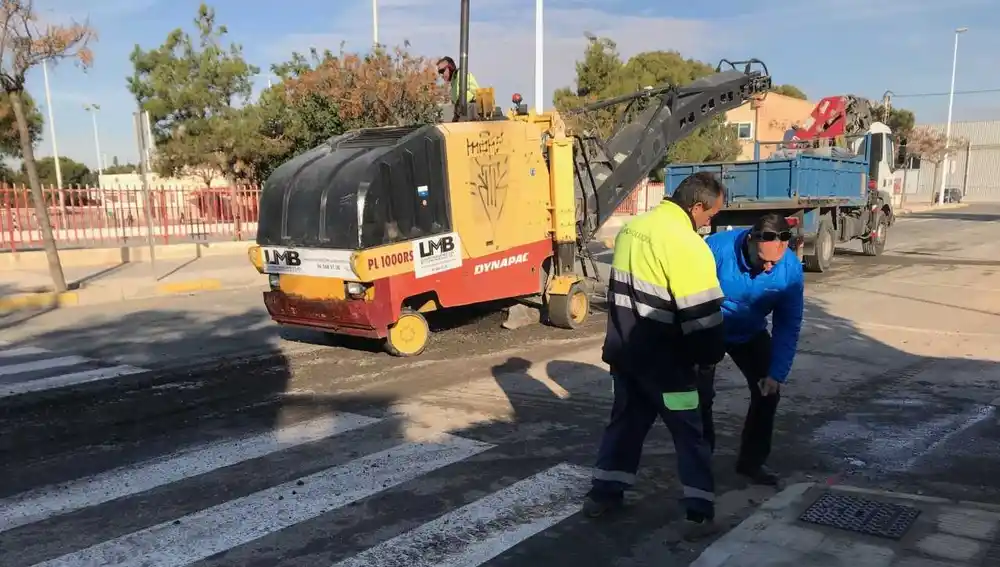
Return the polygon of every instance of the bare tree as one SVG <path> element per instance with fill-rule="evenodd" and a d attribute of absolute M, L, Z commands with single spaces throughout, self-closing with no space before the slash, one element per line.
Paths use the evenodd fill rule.
<path fill-rule="evenodd" d="M 92 64 L 92 53 L 88 47 L 89 42 L 96 38 L 96 34 L 87 22 L 62 25 L 53 25 L 42 22 L 35 9 L 33 0 L 0 0 L 0 87 L 8 96 L 16 121 L 25 169 L 28 175 L 33 201 L 42 234 L 50 272 L 56 292 L 64 292 L 67 287 L 35 162 L 32 139 L 25 104 L 25 76 L 28 70 L 46 61 L 55 64 L 64 59 L 74 60 L 85 68 Z"/>
<path fill-rule="evenodd" d="M 937 165 L 948 155 L 952 154 L 958 149 L 963 148 L 969 143 L 960 137 L 952 136 L 950 145 L 944 133 L 938 130 L 923 126 L 912 128 L 908 134 L 906 140 L 907 153 Z"/>

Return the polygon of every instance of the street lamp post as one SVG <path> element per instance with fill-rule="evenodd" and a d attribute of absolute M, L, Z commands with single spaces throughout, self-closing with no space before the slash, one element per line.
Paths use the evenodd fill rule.
<path fill-rule="evenodd" d="M 541 114 L 544 110 L 543 68 L 544 62 L 544 55 L 543 38 L 544 34 L 543 15 L 543 0 L 536 0 L 535 29 L 535 101 L 536 113 Z"/>
<path fill-rule="evenodd" d="M 97 168 L 99 176 L 103 174 L 102 156 L 99 139 L 99 133 L 97 119 L 97 113 L 100 109 L 99 104 L 85 104 L 83 109 L 91 113 L 93 125 L 95 144 L 97 159 Z"/>
<path fill-rule="evenodd" d="M 373 31 L 373 45 L 377 47 L 379 43 L 378 30 L 378 11 L 377 0 L 372 0 Z"/>
<path fill-rule="evenodd" d="M 42 64 L 45 92 L 47 111 L 50 126 L 51 144 L 54 162 L 57 184 L 60 197 L 60 203 L 63 214 L 65 211 L 65 205 L 63 200 L 61 166 L 57 146 L 56 133 L 54 121 L 54 112 L 52 107 L 51 94 L 47 69 L 47 61 L 43 59 Z"/>
<path fill-rule="evenodd" d="M 959 35 L 967 31 L 968 27 L 960 27 L 955 30 L 954 37 L 953 62 L 949 95 L 948 115 L 945 134 L 946 138 L 945 155 L 943 159 L 943 164 L 941 182 L 938 198 L 938 204 L 943 206 L 945 198 L 945 190 L 948 178 L 950 165 L 949 160 L 949 154 L 951 139 L 951 133 L 956 76 Z"/>

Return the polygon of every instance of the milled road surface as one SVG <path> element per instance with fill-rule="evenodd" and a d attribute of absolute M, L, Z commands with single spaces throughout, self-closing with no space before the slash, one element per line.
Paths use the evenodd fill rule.
<path fill-rule="evenodd" d="M 6 333 L 0 356 L 0 388 L 29 372 L 36 378 L 85 371 L 96 381 L 75 387 L 0 390 L 0 464 L 0 565 L 312 566 L 319 565 L 593 566 L 686 565 L 707 545 L 674 544 L 677 489 L 671 440 L 661 424 L 650 435 L 633 504 L 615 521 L 591 522 L 576 514 L 611 401 L 610 380 L 599 357 L 604 321 L 600 313 L 575 333 L 536 326 L 511 332 L 497 329 L 498 316 L 487 315 L 436 335 L 434 345 L 418 360 L 393 359 L 362 344 L 290 348 L 253 318 L 229 327 L 192 324 L 193 344 L 178 324 L 159 346 L 147 345 L 149 363 L 127 348 L 156 335 L 139 313 L 128 326 L 82 334 Z M 888 254 L 873 259 L 842 252 L 831 273 L 808 277 L 808 318 L 790 383 L 784 391 L 772 464 L 794 481 L 823 480 L 1000 503 L 998 424 L 993 402 L 1000 396 L 1000 278 L 995 243 L 1000 241 L 1000 208 L 980 206 L 904 218 L 891 230 Z M 747 396 L 743 380 L 726 362 L 717 383 L 719 509 L 723 521 L 735 524 L 772 492 L 743 485 L 731 471 Z M 183 344 L 230 359 L 225 366 L 179 372 Z M 211 340 L 257 340 L 241 349 L 211 350 Z M 241 363 L 231 355 L 253 350 L 262 357 Z M 123 363 L 163 371 L 129 374 Z M 217 293 L 219 314 L 236 297 Z"/>

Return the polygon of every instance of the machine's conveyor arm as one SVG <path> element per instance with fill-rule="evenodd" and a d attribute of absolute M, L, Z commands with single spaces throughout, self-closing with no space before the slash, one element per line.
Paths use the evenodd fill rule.
<path fill-rule="evenodd" d="M 575 155 L 577 195 L 584 203 L 578 210 L 585 213 L 578 217 L 583 237 L 589 241 L 628 196 L 663 160 L 669 147 L 721 113 L 740 107 L 756 95 L 765 93 L 771 89 L 771 80 L 766 67 L 757 59 L 747 61 L 731 62 L 723 60 L 716 74 L 698 80 L 685 87 L 660 87 L 642 90 L 633 94 L 598 102 L 576 110 L 572 113 L 587 112 L 614 105 L 632 103 L 646 99 L 646 107 L 637 117 L 604 141 L 591 137 L 577 137 L 581 148 Z M 721 71 L 722 63 L 728 64 L 732 69 Z M 744 70 L 737 70 L 736 65 L 744 65 Z M 753 64 L 759 64 L 760 70 L 753 69 Z"/>

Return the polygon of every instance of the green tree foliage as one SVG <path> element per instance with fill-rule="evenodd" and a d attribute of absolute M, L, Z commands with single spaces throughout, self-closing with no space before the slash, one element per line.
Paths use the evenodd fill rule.
<path fill-rule="evenodd" d="M 7 157 L 21 158 L 23 153 L 15 115 L 10 103 L 10 96 L 0 91 L 0 159 Z M 25 92 L 20 96 L 24 107 L 31 144 L 36 145 L 41 139 L 43 128 L 43 118 L 35 102 L 29 93 Z"/>
<path fill-rule="evenodd" d="M 0 87 L 15 118 L 20 146 L 20 154 L 27 169 L 32 198 L 41 231 L 50 274 L 56 292 L 64 292 L 67 288 L 44 196 L 36 171 L 29 110 L 25 101 L 25 80 L 29 70 L 47 62 L 54 65 L 65 59 L 74 60 L 84 68 L 92 64 L 93 55 L 87 44 L 97 35 L 89 25 L 72 22 L 62 25 L 43 21 L 36 10 L 32 0 L 1 0 L 0 5 Z"/>
<path fill-rule="evenodd" d="M 802 100 L 808 100 L 807 95 L 799 88 L 793 85 L 787 84 L 775 86 L 771 89 L 771 92 L 782 95 Z"/>
<path fill-rule="evenodd" d="M 441 104 L 447 99 L 444 90 L 437 82 L 436 66 L 433 61 L 412 55 L 404 48 L 389 49 L 380 48 L 364 56 L 342 50 L 338 53 L 313 51 L 307 56 L 295 52 L 288 62 L 273 66 L 271 71 L 283 80 L 263 93 L 258 103 L 244 110 L 248 126 L 257 127 L 259 135 L 255 148 L 246 147 L 245 160 L 253 166 L 249 172 L 252 179 L 262 180 L 278 165 L 295 155 L 313 148 L 332 137 L 353 129 L 435 123 L 441 120 Z"/>
<path fill-rule="evenodd" d="M 97 185 L 97 174 L 93 172 L 84 164 L 64 156 L 60 156 L 59 160 L 63 186 L 67 188 L 76 187 L 92 187 Z M 55 160 L 51 155 L 36 160 L 39 179 L 42 184 L 54 187 L 57 185 L 57 179 L 55 165 Z M 21 174 L 26 176 L 26 168 L 22 165 Z"/>
<path fill-rule="evenodd" d="M 4 162 L 0 160 L 0 185 L 11 185 L 20 184 L 20 176 Z"/>
<path fill-rule="evenodd" d="M 252 90 L 252 79 L 260 70 L 244 61 L 241 45 L 222 45 L 228 30 L 225 26 L 217 25 L 213 9 L 202 3 L 195 20 L 196 38 L 179 28 L 171 32 L 162 46 L 145 52 L 137 44 L 130 58 L 134 66 L 134 75 L 127 80 L 129 89 L 150 116 L 151 127 L 157 147 L 154 167 L 160 175 L 171 176 L 184 173 L 197 175 L 208 185 L 218 177 L 236 175 L 241 167 L 232 156 L 233 148 L 248 143 L 241 135 L 249 133 L 240 107 L 249 101 Z"/>
<path fill-rule="evenodd" d="M 893 131 L 893 135 L 897 143 L 901 140 L 905 139 L 915 126 L 915 116 L 913 112 L 906 109 L 891 107 L 887 118 L 885 114 L 885 106 L 881 104 L 873 104 L 873 115 L 874 119 L 885 123 Z"/>
<path fill-rule="evenodd" d="M 699 61 L 685 58 L 675 51 L 656 51 L 637 54 L 625 62 L 621 57 L 613 40 L 606 38 L 591 37 L 585 50 L 583 59 L 577 62 L 577 89 L 562 88 L 555 91 L 555 107 L 563 112 L 600 100 L 635 92 L 649 86 L 671 85 L 682 86 L 714 72 L 714 67 Z M 724 116 L 720 115 L 682 140 L 670 147 L 664 163 L 735 160 L 741 148 L 735 130 L 726 124 Z M 573 129 L 595 133 L 605 138 L 611 134 L 621 118 L 624 108 L 620 106 L 570 117 L 566 120 Z M 654 177 L 660 172 L 653 171 Z"/>
<path fill-rule="evenodd" d="M 438 85 L 434 61 L 411 55 L 406 49 L 379 49 L 367 55 L 315 50 L 306 55 L 293 53 L 289 61 L 272 67 L 272 72 L 282 80 L 262 93 L 257 101 L 250 103 L 251 80 L 260 70 L 245 62 L 239 45 L 222 46 L 227 28 L 216 23 L 214 11 L 203 3 L 195 20 L 196 38 L 180 29 L 173 31 L 161 47 L 147 52 L 136 46 L 131 58 L 136 72 L 129 80 L 129 89 L 149 113 L 157 146 L 155 169 L 164 176 L 185 174 L 201 176 L 207 185 L 220 176 L 237 181 L 260 183 L 282 162 L 350 129 L 440 122 L 440 104 L 446 100 L 444 89 Z"/>
<path fill-rule="evenodd" d="M 107 175 L 128 174 L 139 172 L 139 168 L 137 165 L 129 163 L 125 164 L 120 163 L 118 156 L 113 156 L 111 165 L 104 168 L 103 173 Z"/>

